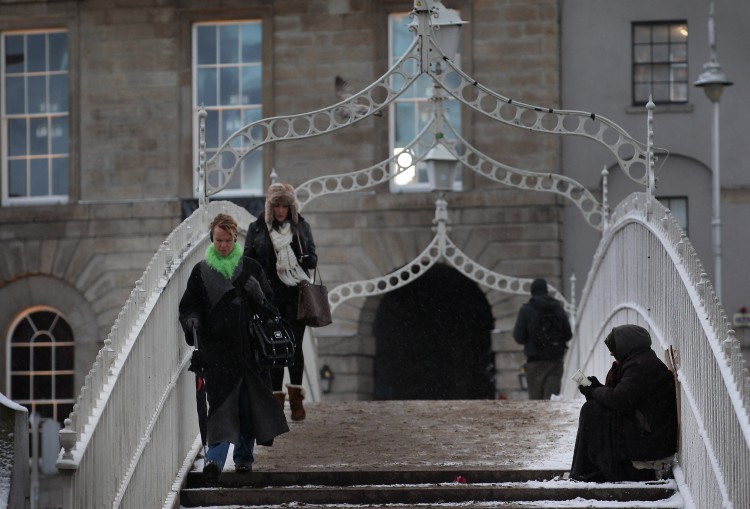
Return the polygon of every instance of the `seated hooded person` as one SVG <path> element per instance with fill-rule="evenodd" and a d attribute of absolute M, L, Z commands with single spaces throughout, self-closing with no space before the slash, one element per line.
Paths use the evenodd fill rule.
<path fill-rule="evenodd" d="M 676 454 L 678 443 L 677 408 L 674 376 L 651 348 L 651 337 L 647 330 L 637 325 L 622 325 L 614 328 L 604 341 L 615 360 L 603 386 L 595 376 L 589 376 L 592 385 L 579 387 L 579 391 L 587 398 L 581 410 L 570 476 L 573 480 L 596 482 L 643 481 L 656 479 L 655 460 L 669 464 L 672 455 Z"/>

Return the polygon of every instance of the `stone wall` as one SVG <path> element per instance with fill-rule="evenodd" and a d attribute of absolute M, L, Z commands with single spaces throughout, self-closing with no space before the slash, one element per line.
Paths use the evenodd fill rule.
<path fill-rule="evenodd" d="M 341 74 L 356 90 L 364 87 L 388 70 L 387 13 L 411 11 L 413 1 L 315 0 L 224 1 L 219 4 L 195 0 L 143 1 L 94 0 L 83 2 L 0 3 L 0 30 L 56 27 L 70 30 L 70 203 L 58 206 L 1 208 L 0 293 L 4 303 L 12 300 L 19 309 L 47 301 L 71 313 L 82 352 L 77 367 L 79 378 L 89 370 L 89 363 L 152 254 L 180 219 L 179 200 L 193 198 L 191 26 L 192 22 L 260 18 L 264 24 L 264 116 L 307 112 L 335 103 L 334 77 Z M 325 197 L 311 203 L 302 213 L 312 224 L 325 281 L 329 286 L 384 275 L 413 260 L 433 237 L 434 196 L 428 193 L 394 195 L 382 186 L 365 192 Z M 467 21 L 462 37 L 462 68 L 484 85 L 516 100 L 552 107 L 559 106 L 559 49 L 558 2 L 550 0 L 493 0 L 484 2 L 445 1 Z M 464 192 L 448 195 L 452 239 L 467 255 L 491 270 L 520 277 L 545 277 L 556 286 L 561 276 L 560 201 L 549 195 L 511 190 L 480 176 L 464 171 Z M 368 167 L 388 158 L 388 115 L 369 118 L 338 132 L 307 140 L 277 143 L 263 148 L 267 173 L 275 168 L 281 179 L 296 185 L 316 176 L 352 171 Z M 368 398 L 374 342 L 368 319 L 377 298 L 349 303 L 337 310 L 334 325 L 318 331 L 322 353 L 336 343 L 336 356 L 322 355 L 337 372 L 352 378 L 344 391 L 331 397 Z M 464 137 L 493 159 L 524 169 L 558 172 L 560 152 L 558 139 L 499 124 L 477 112 L 463 111 Z M 485 293 L 499 328 L 510 327 L 525 296 Z M 12 311 L 1 315 L 0 331 L 12 320 Z"/>

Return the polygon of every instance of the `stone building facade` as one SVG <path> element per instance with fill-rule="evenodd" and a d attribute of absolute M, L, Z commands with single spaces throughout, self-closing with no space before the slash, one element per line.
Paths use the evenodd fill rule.
<path fill-rule="evenodd" d="M 62 421 L 123 304 L 158 246 L 195 204 L 195 123 L 193 45 L 194 24 L 252 20 L 262 24 L 262 116 L 266 117 L 311 111 L 335 103 L 333 76 L 342 75 L 359 90 L 388 70 L 388 15 L 412 10 L 413 3 L 405 0 L 280 0 L 203 2 L 195 0 L 89 1 L 5 1 L 0 4 L 0 34 L 30 34 L 52 30 L 67 33 L 67 188 L 62 199 L 14 201 L 6 186 L 0 211 L 0 372 L 0 391 L 13 398 L 23 389 L 57 405 L 40 404 L 38 410 Z M 435 372 L 427 376 L 423 361 L 442 373 L 460 377 L 476 371 L 486 372 L 493 390 L 474 391 L 469 397 L 524 397 L 517 374 L 524 358 L 507 333 L 525 297 L 491 292 L 469 281 L 466 303 L 447 302 L 446 281 L 465 282 L 451 269 L 423 276 L 430 300 L 405 294 L 396 307 L 417 332 L 437 323 L 438 336 L 420 340 L 417 359 L 407 359 L 410 374 L 400 373 L 395 380 L 379 380 L 375 368 L 380 358 L 399 359 L 403 344 L 392 341 L 380 352 L 376 330 L 395 330 L 392 317 L 380 312 L 384 296 L 349 301 L 336 310 L 334 325 L 316 331 L 320 364 L 329 365 L 336 376 L 329 399 L 370 399 L 395 393 L 376 389 L 407 384 L 424 389 L 413 397 L 452 398 L 449 388 L 436 393 Z M 329 287 L 391 273 L 414 259 L 433 237 L 434 195 L 428 192 L 395 193 L 385 184 L 368 192 L 329 196 L 313 202 L 302 212 L 313 227 L 323 279 Z M 462 68 L 485 86 L 526 103 L 560 107 L 559 2 L 552 0 L 495 0 L 480 2 L 446 1 L 466 21 L 461 38 Z M 465 170 L 462 191 L 447 195 L 452 239 L 469 257 L 492 271 L 519 277 L 545 277 L 558 288 L 562 277 L 562 202 L 553 196 L 512 190 Z M 379 118 L 369 118 L 336 133 L 305 140 L 275 143 L 262 149 L 262 191 L 269 183 L 272 169 L 285 181 L 298 185 L 311 178 L 369 167 L 389 157 L 389 111 Z M 491 158 L 521 168 L 539 171 L 561 167 L 560 140 L 501 125 L 473 111 L 461 111 L 462 135 Z M 74 359 L 55 369 L 59 380 L 75 378 L 51 392 L 12 386 L 11 372 L 41 377 L 42 364 L 12 363 L 13 333 L 38 310 L 38 320 L 59 318 L 69 325 L 65 355 Z M 234 195 L 258 214 L 263 192 L 249 192 L 244 196 Z M 482 310 L 481 326 L 456 313 L 469 307 Z M 463 355 L 478 348 L 480 356 L 464 361 Z M 453 332 L 440 335 L 441 323 L 450 324 Z M 436 351 L 452 360 L 434 359 Z"/>

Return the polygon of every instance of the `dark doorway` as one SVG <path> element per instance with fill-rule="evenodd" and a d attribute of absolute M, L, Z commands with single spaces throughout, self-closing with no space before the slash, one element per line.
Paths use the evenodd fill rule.
<path fill-rule="evenodd" d="M 376 341 L 375 374 L 375 400 L 413 400 L 494 399 L 494 358 L 491 347 L 491 331 L 494 325 L 491 309 L 484 295 L 475 283 L 451 267 L 439 264 L 429 269 L 425 274 L 407 285 L 384 296 L 377 310 L 374 323 L 374 333 Z"/>

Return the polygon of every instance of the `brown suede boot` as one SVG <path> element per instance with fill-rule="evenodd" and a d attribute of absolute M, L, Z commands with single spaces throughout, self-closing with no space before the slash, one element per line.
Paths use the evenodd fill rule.
<path fill-rule="evenodd" d="M 275 391 L 272 393 L 283 410 L 284 407 L 285 399 L 286 395 L 283 391 Z"/>
<path fill-rule="evenodd" d="M 287 384 L 286 386 L 288 390 L 291 412 L 291 419 L 294 421 L 301 421 L 305 419 L 306 413 L 302 403 L 305 394 L 302 386 Z"/>

